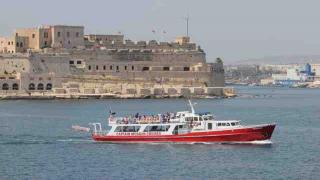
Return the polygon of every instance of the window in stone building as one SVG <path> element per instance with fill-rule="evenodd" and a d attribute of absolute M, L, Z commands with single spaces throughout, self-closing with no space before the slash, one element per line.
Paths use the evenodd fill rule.
<path fill-rule="evenodd" d="M 91 70 L 91 65 L 89 65 L 88 68 L 88 70 Z"/>
<path fill-rule="evenodd" d="M 113 68 L 112 64 L 110 67 L 110 70 L 114 69 Z"/>
<path fill-rule="evenodd" d="M 47 46 L 47 41 L 44 41 L 44 45 Z"/>
<path fill-rule="evenodd" d="M 17 41 L 16 46 L 19 47 L 19 42 L 18 43 Z"/>
<path fill-rule="evenodd" d="M 48 32 L 44 32 L 44 38 L 48 38 Z"/>
<path fill-rule="evenodd" d="M 6 83 L 5 82 L 2 86 L 2 90 L 9 90 L 9 85 Z"/>
<path fill-rule="evenodd" d="M 12 89 L 15 90 L 19 90 L 19 85 L 16 83 L 15 82 L 12 86 Z"/>
<path fill-rule="evenodd" d="M 10 42 L 8 42 L 8 45 L 10 45 Z"/>
<path fill-rule="evenodd" d="M 163 67 L 163 71 L 170 71 L 170 67 Z"/>
<path fill-rule="evenodd" d="M 190 67 L 184 67 L 184 71 L 190 71 Z"/>
<path fill-rule="evenodd" d="M 134 66 L 131 67 L 132 71 L 134 70 Z"/>
<path fill-rule="evenodd" d="M 29 90 L 35 90 L 35 84 L 31 83 L 30 85 L 29 83 Z"/>
<path fill-rule="evenodd" d="M 68 40 L 68 44 L 71 44 L 71 42 L 72 41 Z"/>
<path fill-rule="evenodd" d="M 23 43 L 21 41 L 20 43 L 20 47 L 22 48 L 23 47 Z"/>
<path fill-rule="evenodd" d="M 79 32 L 76 32 L 76 37 L 79 37 Z"/>
<path fill-rule="evenodd" d="M 41 83 L 39 83 L 37 87 L 38 90 L 44 90 L 44 85 Z"/>
<path fill-rule="evenodd" d="M 116 66 L 116 70 L 119 71 L 119 66 Z"/>
<path fill-rule="evenodd" d="M 60 37 L 61 36 L 61 32 L 57 32 L 57 36 Z"/>
<path fill-rule="evenodd" d="M 149 71 L 150 68 L 148 67 L 143 67 L 142 71 Z"/>
<path fill-rule="evenodd" d="M 125 66 L 124 69 L 127 70 L 127 66 Z"/>
<path fill-rule="evenodd" d="M 67 32 L 67 37 L 70 37 L 70 32 Z"/>
<path fill-rule="evenodd" d="M 106 66 L 104 64 L 103 69 L 104 70 L 106 70 Z"/>
<path fill-rule="evenodd" d="M 32 38 L 35 38 L 35 34 L 32 34 Z"/>
<path fill-rule="evenodd" d="M 100 69 L 99 68 L 98 64 L 97 66 L 96 64 L 96 70 Z"/>
<path fill-rule="evenodd" d="M 81 61 L 77 61 L 77 64 L 81 64 L 82 62 Z"/>
<path fill-rule="evenodd" d="M 69 61 L 69 64 L 72 65 L 74 64 L 74 61 Z"/>
<path fill-rule="evenodd" d="M 51 90 L 52 88 L 52 84 L 50 83 L 49 82 L 46 86 L 46 90 Z"/>

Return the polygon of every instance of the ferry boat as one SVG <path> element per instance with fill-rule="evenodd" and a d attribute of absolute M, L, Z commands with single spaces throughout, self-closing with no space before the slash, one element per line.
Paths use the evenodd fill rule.
<path fill-rule="evenodd" d="M 239 120 L 216 120 L 212 113 L 196 113 L 190 99 L 189 101 L 191 111 L 184 111 L 173 113 L 169 113 L 153 115 L 143 115 L 137 114 L 125 117 L 116 117 L 115 113 L 111 112 L 107 122 L 111 129 L 107 131 L 102 129 L 101 123 L 90 123 L 93 125 L 92 138 L 96 141 L 115 143 L 246 143 L 270 140 L 276 124 L 245 125 L 241 125 Z"/>

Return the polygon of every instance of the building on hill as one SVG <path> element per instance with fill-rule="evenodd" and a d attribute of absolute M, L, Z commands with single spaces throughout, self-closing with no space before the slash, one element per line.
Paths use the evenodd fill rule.
<path fill-rule="evenodd" d="M 16 29 L 13 39 L 7 38 L 1 38 L 0 55 L 0 94 L 16 93 L 21 94 L 30 94 L 73 95 L 83 95 L 104 94 L 108 93 L 141 97 L 152 95 L 171 96 L 188 96 L 223 95 L 225 90 L 224 85 L 224 71 L 222 63 L 207 63 L 204 50 L 196 48 L 196 43 L 191 43 L 189 37 L 178 37 L 175 42 L 140 41 L 136 42 L 125 40 L 123 35 L 84 35 L 84 26 L 69 26 L 53 25 L 27 29 Z"/>

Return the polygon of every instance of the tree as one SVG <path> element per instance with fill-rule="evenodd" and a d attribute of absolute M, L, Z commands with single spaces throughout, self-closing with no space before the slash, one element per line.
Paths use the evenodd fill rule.
<path fill-rule="evenodd" d="M 223 62 L 221 58 L 219 57 L 216 58 L 216 63 L 220 63 L 223 64 Z"/>

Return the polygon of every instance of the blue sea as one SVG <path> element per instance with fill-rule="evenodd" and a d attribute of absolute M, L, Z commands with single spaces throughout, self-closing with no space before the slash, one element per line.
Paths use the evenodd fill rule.
<path fill-rule="evenodd" d="M 187 102 L 183 99 L 100 100 L 22 100 L 0 101 L 0 179 L 107 179 L 268 179 L 319 179 L 320 175 L 320 89 L 312 89 L 268 88 L 260 87 L 236 87 L 239 96 L 231 99 L 194 99 L 196 111 L 209 112 L 214 113 L 217 119 L 238 119 L 244 124 L 278 123 L 272 138 L 272 144 L 117 144 L 97 143 L 92 141 L 89 134 L 82 132 L 76 132 L 71 129 L 72 125 L 88 126 L 89 122 L 101 122 L 106 129 L 106 120 L 110 107 L 119 114 L 150 113 L 156 113 L 188 110 Z"/>

